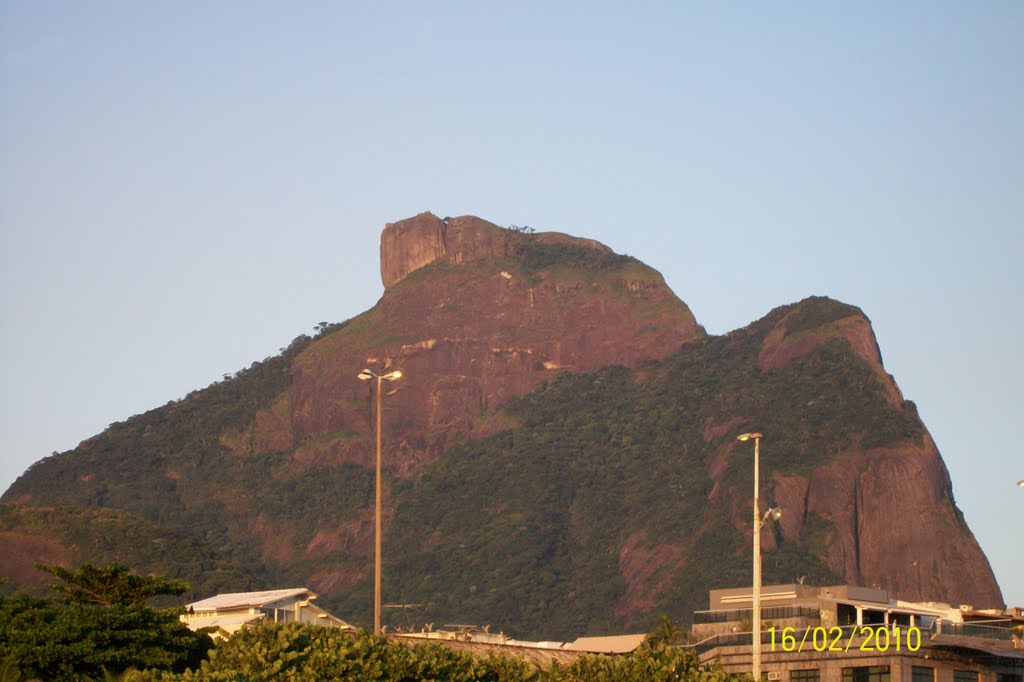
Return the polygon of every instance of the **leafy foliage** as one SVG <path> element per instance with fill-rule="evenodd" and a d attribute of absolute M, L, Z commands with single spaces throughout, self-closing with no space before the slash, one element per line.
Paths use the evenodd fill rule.
<path fill-rule="evenodd" d="M 147 606 L 138 600 L 142 594 L 176 593 L 188 586 L 158 577 L 145 578 L 134 576 L 119 566 L 97 568 L 89 566 L 69 571 L 47 569 L 66 580 L 59 590 L 68 598 L 62 603 L 22 593 L 0 598 L 0 658 L 18 669 L 18 673 L 56 681 L 91 679 L 134 668 L 150 668 L 182 671 L 191 666 L 198 666 L 213 643 L 208 636 L 190 631 L 178 618 L 181 609 L 160 609 Z"/>
<path fill-rule="evenodd" d="M 264 622 L 256 627 L 240 631 L 217 646 L 199 668 L 176 675 L 161 675 L 159 679 L 186 682 L 252 680 L 378 680 L 385 682 L 440 680 L 451 682 L 633 682 L 637 680 L 680 680 L 692 682 L 723 682 L 729 678 L 719 666 L 702 666 L 694 653 L 662 646 L 645 646 L 626 656 L 583 655 L 572 664 L 564 667 L 554 664 L 548 669 L 537 668 L 516 657 L 494 654 L 482 657 L 449 648 L 437 642 L 414 644 L 392 641 L 362 632 L 354 634 L 302 624 L 278 624 Z"/>
<path fill-rule="evenodd" d="M 199 668 L 169 679 L 190 681 L 279 680 L 447 680 L 454 682 L 481 680 L 534 680 L 534 674 L 521 659 L 495 656 L 483 659 L 433 643 L 411 646 L 362 632 L 354 635 L 337 630 L 302 624 L 279 625 L 265 620 L 255 627 L 241 630 L 215 648 Z"/>
<path fill-rule="evenodd" d="M 126 565 L 118 564 L 97 567 L 87 563 L 83 563 L 70 570 L 60 566 L 37 564 L 39 569 L 57 578 L 59 582 L 50 584 L 51 589 L 63 595 L 64 601 L 70 604 L 112 606 L 116 605 L 129 606 L 139 605 L 158 595 L 179 595 L 188 591 L 191 586 L 181 581 L 169 580 L 160 576 L 142 576 L 132 572 Z"/>
<path fill-rule="evenodd" d="M 668 616 L 663 614 L 660 619 L 658 625 L 649 632 L 644 641 L 652 646 L 657 645 L 669 645 L 681 643 L 686 640 L 686 632 L 675 622 L 671 620 Z"/>

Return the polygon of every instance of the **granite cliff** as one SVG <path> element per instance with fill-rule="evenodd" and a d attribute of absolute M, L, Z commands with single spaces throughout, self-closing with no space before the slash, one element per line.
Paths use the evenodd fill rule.
<path fill-rule="evenodd" d="M 387 597 L 429 604 L 436 616 L 491 619 L 520 634 L 566 636 L 644 626 L 661 611 L 685 620 L 711 587 L 749 580 L 749 460 L 733 441 L 736 433 L 753 428 L 767 433 L 764 473 L 767 489 L 788 511 L 766 538 L 766 577 L 790 582 L 799 574 L 887 587 L 901 596 L 996 607 L 1002 600 L 990 568 L 953 501 L 948 473 L 927 431 L 884 367 L 868 318 L 854 307 L 819 297 L 779 308 L 744 329 L 710 338 L 655 270 L 589 239 L 501 227 L 471 216 L 443 219 L 426 213 L 385 226 L 381 239 L 382 299 L 371 309 L 312 338 L 300 337 L 282 354 L 168 405 L 114 425 L 74 449 L 35 463 L 5 494 L 0 533 L 14 547 L 9 572 L 27 582 L 32 559 L 93 560 L 84 521 L 97 507 L 116 510 L 116 523 L 162 538 L 182 537 L 211 561 L 264 584 L 305 583 L 351 619 L 365 618 L 372 578 L 372 386 L 355 378 L 363 367 L 404 371 L 385 396 Z M 187 563 L 170 572 L 195 580 Z"/>
<path fill-rule="evenodd" d="M 381 240 L 381 272 L 386 291 L 376 306 L 335 333 L 317 340 L 293 360 L 290 386 L 244 430 L 223 435 L 222 443 L 241 455 L 272 451 L 288 451 L 295 466 L 330 465 L 345 461 L 366 465 L 371 457 L 365 399 L 369 386 L 352 380 L 364 365 L 379 370 L 400 366 L 407 379 L 390 386 L 388 432 L 403 434 L 387 466 L 405 476 L 441 455 L 451 437 L 472 433 L 479 416 L 565 370 L 588 372 L 609 364 L 636 365 L 642 361 L 662 357 L 687 342 L 706 335 L 686 306 L 675 297 L 657 272 L 592 241 L 555 234 L 530 234 L 504 229 L 474 217 L 452 218 L 445 222 L 428 213 L 385 226 Z M 594 267 L 537 269 L 530 258 L 576 259 Z"/>

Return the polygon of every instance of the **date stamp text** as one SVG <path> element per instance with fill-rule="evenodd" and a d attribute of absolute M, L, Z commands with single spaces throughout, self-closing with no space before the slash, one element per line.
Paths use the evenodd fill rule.
<path fill-rule="evenodd" d="M 914 653 L 921 648 L 921 633 L 918 627 L 883 626 L 870 626 L 866 625 L 847 628 L 834 627 L 828 628 L 822 627 L 808 628 L 798 633 L 795 627 L 775 628 L 768 628 L 771 635 L 771 651 L 800 652 L 812 650 L 816 652 L 848 652 L 853 644 L 853 650 L 886 652 L 890 650 L 901 651 L 905 649 Z"/>

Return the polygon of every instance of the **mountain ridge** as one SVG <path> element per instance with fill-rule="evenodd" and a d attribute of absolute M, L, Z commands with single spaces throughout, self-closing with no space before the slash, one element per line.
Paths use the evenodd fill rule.
<path fill-rule="evenodd" d="M 1002 603 L 992 571 L 952 500 L 950 477 L 928 432 L 885 368 L 868 318 L 856 307 L 816 296 L 775 309 L 759 320 L 723 336 L 708 336 L 655 270 L 589 239 L 500 227 L 471 216 L 445 219 L 426 213 L 385 226 L 381 241 L 382 298 L 373 308 L 312 338 L 299 336 L 283 353 L 184 399 L 116 424 L 74 449 L 34 464 L 2 497 L 7 504 L 112 507 L 185 533 L 271 584 L 301 581 L 356 618 L 365 610 L 372 563 L 372 416 L 370 387 L 354 378 L 363 366 L 404 370 L 384 401 L 386 540 L 396 544 L 384 583 L 406 600 L 430 602 L 440 615 L 512 616 L 507 629 L 570 635 L 639 625 L 660 611 L 700 608 L 711 570 L 703 558 L 708 541 L 722 550 L 716 580 L 749 581 L 742 550 L 749 542 L 749 462 L 736 447 L 734 434 L 751 428 L 765 431 L 765 484 L 788 510 L 763 543 L 782 569 L 871 584 L 883 581 L 894 593 L 990 606 Z M 605 477 L 584 455 L 615 465 L 620 477 Z M 507 574 L 483 553 L 520 567 L 527 579 Z M 932 522 L 923 529 L 898 523 L 909 513 Z M 557 483 L 559 462 L 567 463 L 575 478 Z M 519 481 L 513 454 L 532 468 Z M 643 518 L 617 519 L 614 506 Z M 586 591 L 589 599 L 557 597 Z M 480 574 L 492 581 L 481 595 Z M 660 483 L 679 486 L 673 497 Z M 537 509 L 522 506 L 537 494 Z M 509 471 L 488 466 L 506 460 Z M 673 521 L 682 509 L 693 518 Z"/>

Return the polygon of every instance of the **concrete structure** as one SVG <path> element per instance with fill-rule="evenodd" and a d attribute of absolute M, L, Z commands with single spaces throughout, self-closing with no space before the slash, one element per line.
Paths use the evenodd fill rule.
<path fill-rule="evenodd" d="M 517 646 L 510 643 L 490 643 L 452 639 L 442 639 L 431 637 L 429 641 L 438 642 L 450 649 L 470 653 L 476 656 L 485 657 L 492 655 L 499 655 L 515 657 L 542 670 L 550 667 L 553 662 L 564 667 L 570 665 L 585 653 L 582 652 L 557 648 L 546 648 L 534 646 Z M 426 643 L 429 639 L 413 634 L 389 634 L 387 638 L 398 641 L 402 641 L 413 646 L 422 643 Z"/>
<path fill-rule="evenodd" d="M 541 669 L 547 669 L 553 663 L 563 666 L 569 666 L 580 657 L 587 654 L 624 655 L 630 653 L 642 643 L 645 635 L 637 634 L 579 638 L 571 642 L 517 640 L 506 636 L 502 633 L 491 633 L 488 628 L 465 625 L 460 625 L 438 630 L 424 628 L 420 631 L 407 631 L 388 634 L 389 639 L 415 644 L 427 641 L 437 642 L 450 649 L 467 652 L 477 656 L 501 655 L 516 657 Z"/>
<path fill-rule="evenodd" d="M 325 611 L 311 602 L 318 596 L 304 587 L 264 591 L 222 594 L 186 605 L 186 612 L 180 618 L 192 631 L 207 627 L 218 627 L 227 634 L 233 633 L 248 624 L 264 619 L 282 623 L 297 622 L 354 630 L 353 626 Z"/>
<path fill-rule="evenodd" d="M 413 629 L 404 631 L 400 628 L 388 636 L 414 640 L 425 639 L 446 642 L 469 642 L 489 645 L 495 647 L 510 647 L 518 649 L 542 649 L 584 653 L 623 654 L 630 653 L 642 644 L 647 634 L 631 634 L 590 637 L 582 637 L 570 642 L 554 641 L 535 641 L 519 640 L 506 636 L 503 632 L 491 633 L 489 625 L 482 628 L 472 625 L 447 625 L 442 629 L 424 628 L 418 632 Z"/>
<path fill-rule="evenodd" d="M 975 611 L 970 605 L 953 606 L 938 602 L 916 603 L 892 599 L 885 590 L 843 585 L 823 587 L 800 584 L 766 586 L 762 591 L 762 675 L 771 680 L 807 682 L 1024 682 L 1024 618 L 1020 609 Z M 704 662 L 718 660 L 730 674 L 751 671 L 751 642 L 752 589 L 748 587 L 710 591 L 710 610 L 694 613 L 693 646 Z"/>
<path fill-rule="evenodd" d="M 567 649 L 589 653 L 620 654 L 626 654 L 630 653 L 640 646 L 646 637 L 646 634 L 628 634 L 621 635 L 590 637 L 581 637 L 565 645 Z"/>

